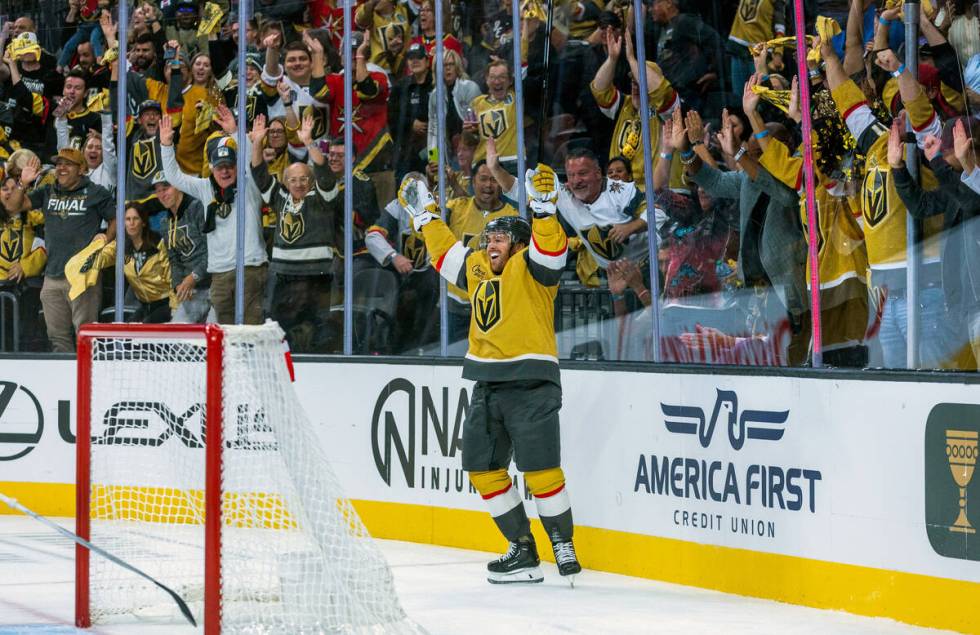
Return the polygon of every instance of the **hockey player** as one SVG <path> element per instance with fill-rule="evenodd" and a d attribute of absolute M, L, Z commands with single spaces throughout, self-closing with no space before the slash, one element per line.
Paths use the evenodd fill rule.
<path fill-rule="evenodd" d="M 415 228 L 422 233 L 434 266 L 444 278 L 466 292 L 472 305 L 468 352 L 464 360 L 463 378 L 476 380 L 463 433 L 463 468 L 469 472 L 471 482 L 484 499 L 497 526 L 510 543 L 508 553 L 488 564 L 490 583 L 531 583 L 543 581 L 537 550 L 523 503 L 507 472 L 512 454 L 533 495 L 542 524 L 551 541 L 560 575 L 569 576 L 582 571 L 572 543 L 573 525 L 571 508 L 560 463 L 559 410 L 562 402 L 554 323 L 554 301 L 567 252 L 567 238 L 556 217 L 557 180 L 553 171 L 543 165 L 525 175 L 534 215 L 533 228 L 521 217 L 505 216 L 489 221 L 483 232 L 482 248 L 478 252 L 461 243 L 438 215 L 438 208 L 425 182 L 406 177 L 399 191 L 400 202 L 412 217 Z"/>

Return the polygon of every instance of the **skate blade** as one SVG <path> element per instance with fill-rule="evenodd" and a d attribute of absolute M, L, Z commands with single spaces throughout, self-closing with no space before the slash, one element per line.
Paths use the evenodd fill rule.
<path fill-rule="evenodd" d="M 543 580 L 543 574 L 539 567 L 535 567 L 507 573 L 489 573 L 487 579 L 492 584 L 526 584 L 541 583 Z"/>

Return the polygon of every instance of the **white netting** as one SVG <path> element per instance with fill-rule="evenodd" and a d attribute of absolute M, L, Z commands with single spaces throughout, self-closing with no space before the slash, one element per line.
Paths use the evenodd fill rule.
<path fill-rule="evenodd" d="M 281 330 L 271 324 L 261 327 L 224 327 L 221 609 L 223 631 L 257 633 L 416 632 L 418 628 L 407 620 L 396 597 L 390 570 L 343 493 L 320 448 L 320 443 L 293 390 L 284 361 Z M 204 561 L 204 483 L 205 341 L 111 337 L 94 339 L 92 372 L 91 539 L 174 589 L 186 599 L 196 617 L 203 617 Z M 126 619 L 181 620 L 175 605 L 165 593 L 136 576 L 93 555 L 90 566 L 91 610 L 93 623 Z"/>

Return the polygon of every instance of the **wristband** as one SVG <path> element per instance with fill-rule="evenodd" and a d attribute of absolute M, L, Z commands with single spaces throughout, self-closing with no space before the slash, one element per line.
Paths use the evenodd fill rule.
<path fill-rule="evenodd" d="M 891 73 L 892 77 L 893 77 L 897 78 L 903 74 L 906 69 L 906 65 L 903 63 L 897 70 Z"/>
<path fill-rule="evenodd" d="M 284 107 L 288 108 L 292 106 L 292 102 L 288 102 L 283 101 L 282 104 Z"/>
<path fill-rule="evenodd" d="M 760 140 L 764 139 L 765 137 L 769 135 L 769 129 L 765 129 L 753 135 L 755 139 Z"/>
<path fill-rule="evenodd" d="M 649 289 L 644 289 L 638 293 L 637 297 L 641 299 L 646 295 L 648 296 L 651 295 Z"/>
<path fill-rule="evenodd" d="M 660 152 L 660 158 L 662 159 L 669 160 L 667 161 L 672 160 L 672 158 L 673 154 L 671 153 L 664 152 Z"/>
<path fill-rule="evenodd" d="M 735 163 L 736 163 L 741 160 L 746 153 L 746 148 L 742 146 L 734 156 L 733 159 Z"/>
<path fill-rule="evenodd" d="M 884 26 L 889 26 L 891 21 L 886 19 L 882 16 L 879 16 L 878 19 L 879 24 L 883 25 Z"/>
<path fill-rule="evenodd" d="M 699 139 L 691 142 L 691 147 L 693 148 L 703 144 L 703 139 Z"/>
<path fill-rule="evenodd" d="M 681 152 L 681 156 L 682 160 L 686 160 L 690 159 L 695 155 L 694 151 L 689 149 Z"/>
<path fill-rule="evenodd" d="M 611 294 L 612 301 L 615 302 L 621 302 L 625 300 L 625 295 L 623 294 Z"/>

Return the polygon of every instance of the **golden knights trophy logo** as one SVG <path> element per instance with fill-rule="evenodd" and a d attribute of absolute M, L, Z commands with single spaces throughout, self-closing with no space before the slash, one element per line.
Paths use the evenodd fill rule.
<path fill-rule="evenodd" d="M 480 281 L 473 299 L 473 306 L 474 320 L 481 331 L 487 332 L 499 323 L 502 315 L 501 310 L 500 278 Z"/>
<path fill-rule="evenodd" d="M 940 404 L 934 407 L 927 420 L 925 439 L 925 508 L 928 539 L 936 553 L 947 557 L 980 561 L 980 539 L 977 535 L 977 529 L 980 524 L 980 479 L 975 476 L 980 450 L 980 405 L 968 404 Z"/>

